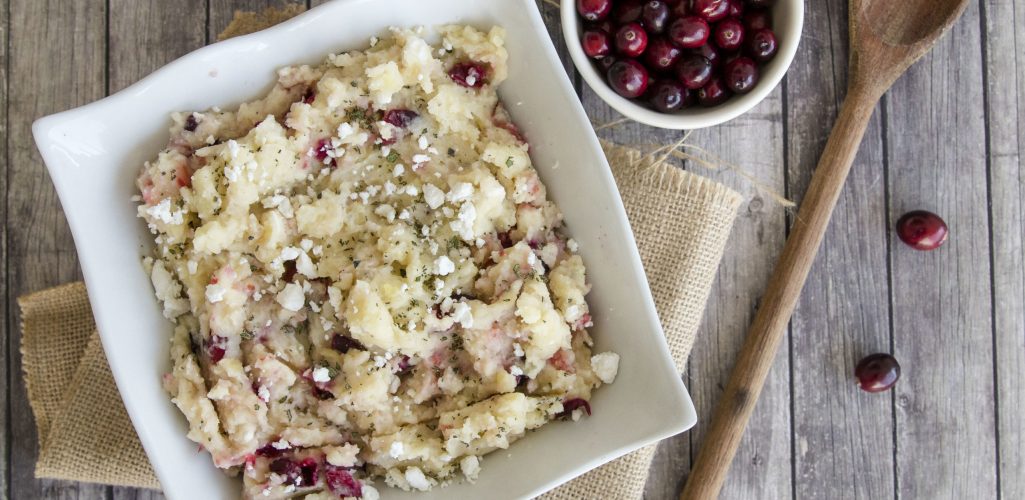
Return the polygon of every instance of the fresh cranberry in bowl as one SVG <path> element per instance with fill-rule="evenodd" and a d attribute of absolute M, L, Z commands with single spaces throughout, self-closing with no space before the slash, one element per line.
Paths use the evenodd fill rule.
<path fill-rule="evenodd" d="M 696 55 L 687 55 L 677 64 L 676 73 L 678 80 L 686 87 L 690 89 L 698 89 L 706 85 L 714 75 L 713 67 L 710 61 L 703 57 Z"/>
<path fill-rule="evenodd" d="M 896 222 L 896 232 L 901 241 L 914 249 L 926 251 L 933 250 L 944 244 L 948 236 L 948 227 L 943 219 L 934 213 L 923 210 L 915 210 L 905 214 Z"/>
<path fill-rule="evenodd" d="M 748 9 L 744 14 L 742 18 L 745 27 L 749 30 L 757 30 L 769 28 L 772 26 L 771 12 L 764 9 Z"/>
<path fill-rule="evenodd" d="M 658 72 L 664 72 L 669 70 L 676 64 L 682 51 L 667 39 L 659 37 L 651 41 L 644 54 L 644 63 L 652 70 Z"/>
<path fill-rule="evenodd" d="M 705 45 L 710 35 L 711 30 L 707 22 L 702 18 L 695 16 L 687 16 L 676 19 L 670 26 L 668 34 L 670 39 L 681 48 L 698 48 Z"/>
<path fill-rule="evenodd" d="M 706 107 L 714 106 L 725 102 L 730 96 L 729 91 L 720 77 L 714 75 L 705 86 L 697 90 L 696 95 L 699 104 Z"/>
<path fill-rule="evenodd" d="M 726 51 L 734 51 L 740 49 L 744 39 L 745 31 L 742 23 L 738 20 L 734 18 L 729 18 L 718 23 L 715 27 L 715 41 L 718 47 Z"/>
<path fill-rule="evenodd" d="M 716 22 L 725 18 L 729 13 L 730 6 L 728 0 L 693 0 L 691 7 L 692 12 L 710 22 Z"/>
<path fill-rule="evenodd" d="M 643 27 L 651 34 L 660 34 L 664 31 L 670 16 L 670 10 L 668 5 L 662 0 L 648 0 L 643 6 L 640 21 Z"/>
<path fill-rule="evenodd" d="M 599 21 L 607 17 L 612 9 L 612 0 L 576 0 L 578 14 L 586 20 L 591 21 Z"/>
<path fill-rule="evenodd" d="M 639 23 L 629 23 L 620 27 L 616 34 L 615 41 L 615 45 L 618 52 L 627 57 L 638 57 L 643 53 L 647 46 L 648 40 L 648 34 Z"/>
<path fill-rule="evenodd" d="M 589 29 L 584 31 L 582 38 L 582 46 L 585 53 L 590 57 L 596 59 L 604 57 L 611 53 L 611 42 L 609 34 L 605 31 L 601 29 Z"/>
<path fill-rule="evenodd" d="M 726 64 L 723 71 L 726 84 L 732 92 L 739 94 L 743 94 L 748 92 L 757 84 L 759 76 L 759 71 L 757 66 L 753 60 L 747 57 L 740 56 Z"/>
<path fill-rule="evenodd" d="M 649 76 L 648 72 L 643 65 L 636 61 L 631 59 L 625 59 L 616 62 L 608 69 L 608 80 L 612 88 L 621 95 L 628 98 L 635 98 L 643 95 L 646 90 L 649 83 Z"/>
<path fill-rule="evenodd" d="M 719 68 L 723 63 L 723 59 L 718 49 L 713 46 L 713 44 L 705 44 L 705 45 L 689 51 L 689 53 L 703 57 L 709 60 L 713 67 L 714 68 Z"/>
<path fill-rule="evenodd" d="M 768 62 L 774 57 L 777 51 L 777 41 L 774 32 L 768 28 L 764 28 L 751 32 L 746 44 L 747 53 L 755 60 L 761 62 Z"/>
<path fill-rule="evenodd" d="M 729 4 L 728 17 L 736 17 L 738 18 L 742 16 L 744 11 L 744 5 L 742 0 L 728 0 Z"/>
<path fill-rule="evenodd" d="M 670 113 L 689 106 L 692 104 L 694 99 L 692 91 L 676 81 L 670 80 L 660 80 L 651 86 L 649 93 L 649 102 L 655 110 L 665 113 Z"/>
<path fill-rule="evenodd" d="M 618 2 L 614 8 L 611 17 L 613 21 L 616 25 L 621 25 L 640 21 L 644 5 L 641 0 L 627 0 L 622 2 Z"/>

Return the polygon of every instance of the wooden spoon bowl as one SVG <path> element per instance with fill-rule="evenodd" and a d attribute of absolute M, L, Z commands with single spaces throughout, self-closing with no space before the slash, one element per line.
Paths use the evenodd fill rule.
<path fill-rule="evenodd" d="M 713 499 L 717 497 L 776 354 L 873 111 L 878 100 L 911 65 L 929 50 L 963 12 L 969 0 L 850 0 L 850 76 L 846 98 L 811 181 L 783 251 L 712 419 L 709 430 L 681 496 L 681 500 Z"/>

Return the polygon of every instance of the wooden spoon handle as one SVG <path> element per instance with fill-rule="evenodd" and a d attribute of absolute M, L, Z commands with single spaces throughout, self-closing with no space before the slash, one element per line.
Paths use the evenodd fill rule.
<path fill-rule="evenodd" d="M 746 338 L 727 385 L 720 399 L 695 463 L 681 495 L 680 500 L 709 500 L 717 497 L 759 396 L 822 239 L 878 98 L 871 93 L 849 93 L 838 117 L 802 203 L 792 230 Z"/>

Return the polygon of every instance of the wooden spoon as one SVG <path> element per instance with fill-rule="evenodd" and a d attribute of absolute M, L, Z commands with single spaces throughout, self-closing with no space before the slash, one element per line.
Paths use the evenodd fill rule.
<path fill-rule="evenodd" d="M 849 5 L 850 17 L 850 75 L 846 98 L 813 176 L 785 246 L 710 424 L 709 430 L 681 496 L 681 500 L 705 500 L 717 497 L 778 349 L 875 106 L 881 97 L 907 68 L 929 50 L 966 8 L 969 0 L 851 0 Z"/>

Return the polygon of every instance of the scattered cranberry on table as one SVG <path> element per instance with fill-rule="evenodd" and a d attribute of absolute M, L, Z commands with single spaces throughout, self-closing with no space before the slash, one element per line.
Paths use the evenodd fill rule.
<path fill-rule="evenodd" d="M 893 387 L 899 379 L 901 371 L 899 363 L 892 355 L 884 353 L 876 353 L 865 357 L 858 362 L 855 369 L 855 374 L 860 388 L 867 392 L 875 393 L 885 391 Z"/>
<path fill-rule="evenodd" d="M 896 231 L 898 236 L 904 243 L 917 250 L 927 251 L 936 249 L 946 241 L 948 234 L 948 228 L 943 219 L 934 213 L 922 210 L 915 210 L 905 214 L 896 222 Z"/>
<path fill-rule="evenodd" d="M 778 51 L 778 41 L 772 27 L 771 8 L 776 0 L 576 0 L 578 14 L 585 21 L 581 42 L 585 54 L 594 61 L 612 89 L 622 96 L 645 104 L 659 112 L 670 113 L 695 105 L 715 106 L 727 101 L 732 95 L 748 93 L 760 82 L 761 66 L 772 60 Z"/>

